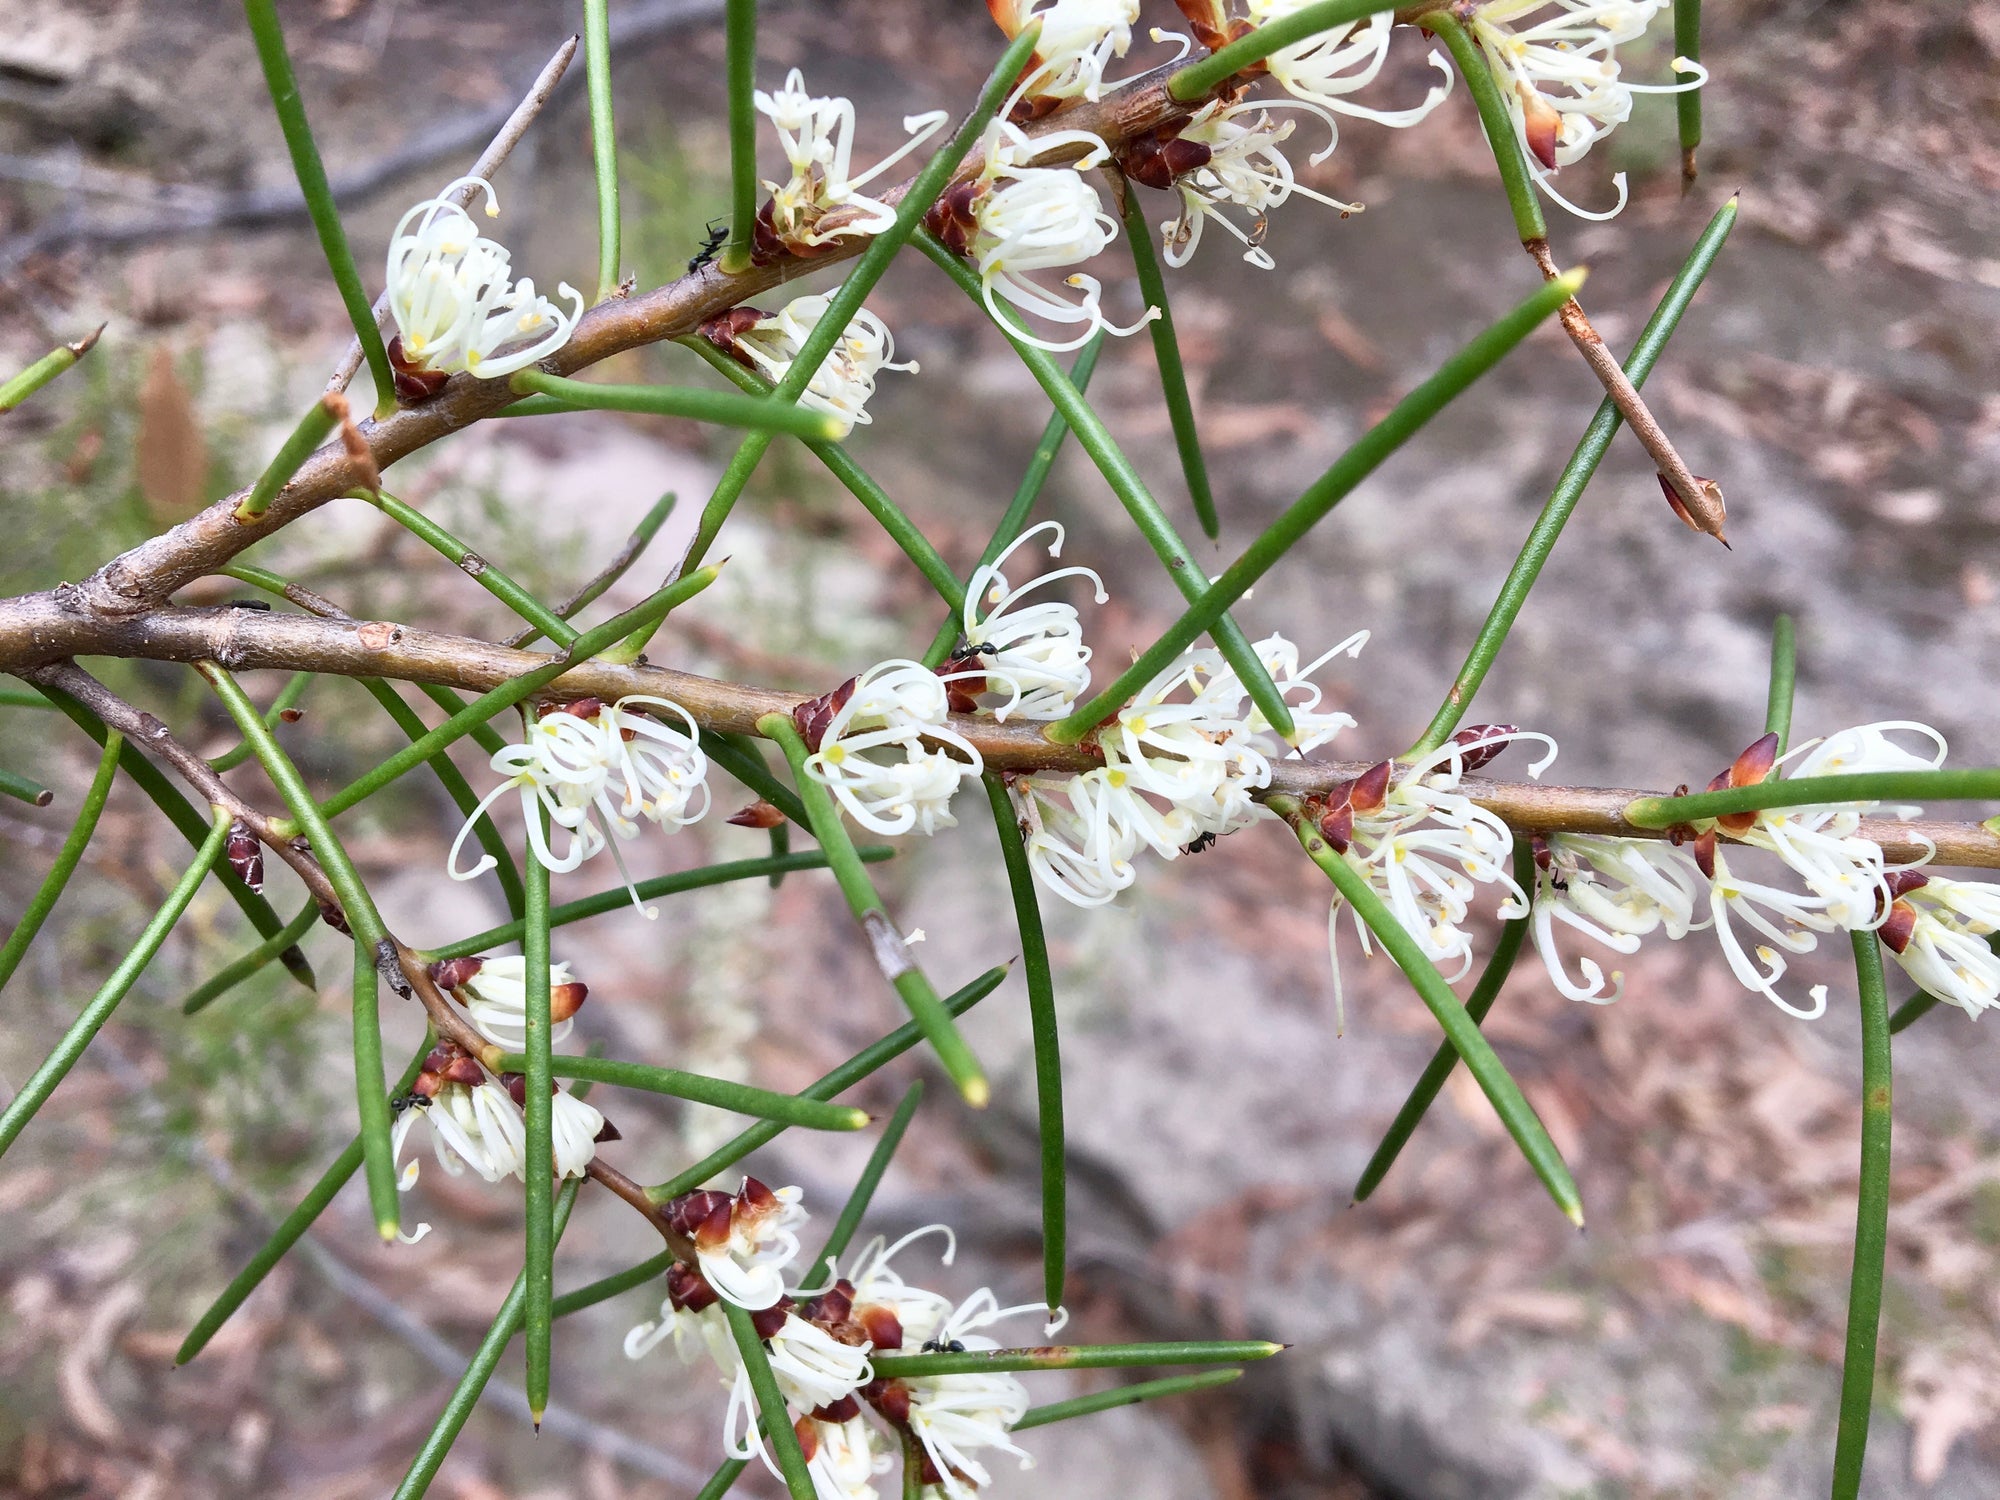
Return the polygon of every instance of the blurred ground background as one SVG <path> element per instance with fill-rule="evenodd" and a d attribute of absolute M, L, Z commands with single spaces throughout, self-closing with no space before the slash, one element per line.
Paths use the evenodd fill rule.
<path fill-rule="evenodd" d="M 1223 1395 L 1038 1431 L 1032 1474 L 1001 1464 L 995 1494 L 1193 1497 L 1781 1497 L 1825 1488 L 1856 1178 L 1857 1030 L 1836 959 L 1799 973 L 1835 983 L 1831 1014 L 1801 1025 L 1742 992 L 1703 946 L 1643 954 L 1617 1007 L 1572 1007 L 1525 960 L 1488 1027 L 1579 1173 L 1592 1221 L 1581 1240 L 1555 1215 L 1475 1093 L 1450 1089 L 1377 1198 L 1350 1209 L 1348 1188 L 1435 1042 L 1416 1000 L 1350 954 L 1347 1034 L 1334 1036 L 1320 884 L 1281 839 L 1251 834 L 1147 876 L 1116 910 L 1053 911 L 1074 1155 L 1077 1337 L 1256 1334 L 1296 1345 Z M 1550 216 L 1558 257 L 1594 267 L 1586 303 L 1616 346 L 1628 341 L 1710 212 L 1740 187 L 1744 221 L 1649 389 L 1694 467 L 1728 488 L 1733 553 L 1673 523 L 1634 444 L 1619 440 L 1521 620 L 1476 713 L 1555 733 L 1565 780 L 1662 787 L 1706 777 L 1760 730 L 1768 624 L 1781 608 L 1801 620 L 1800 733 L 1906 715 L 1941 727 L 1961 764 L 1996 760 L 2000 508 L 2000 4 L 1749 0 L 1711 8 L 1705 176 L 1680 197 L 1669 107 L 1654 101 L 1562 185 L 1602 204 L 1613 165 L 1632 173 L 1633 205 L 1610 225 Z M 511 1195 L 425 1173 L 410 1210 L 438 1226 L 423 1246 L 383 1252 L 352 1192 L 193 1366 L 170 1366 L 181 1332 L 350 1133 L 344 944 L 315 933 L 320 997 L 266 978 L 186 1022 L 177 998 L 248 943 L 232 908 L 210 890 L 0 1175 L 0 1494 L 368 1497 L 392 1487 L 511 1280 L 519 1237 Z M 316 391 L 347 334 L 309 233 L 281 209 L 288 173 L 237 6 L 70 3 L 0 8 L 0 367 L 110 320 L 102 346 L 0 433 L 0 589 L 44 588 L 250 478 Z M 1400 392 L 1531 285 L 1462 95 L 1414 132 L 1351 122 L 1315 185 L 1368 206 L 1348 221 L 1301 202 L 1273 219 L 1274 274 L 1241 265 L 1219 235 L 1172 287 L 1232 552 Z M 1341 753 L 1392 754 L 1424 723 L 1596 398 L 1590 377 L 1554 332 L 1529 344 L 1350 500 L 1242 612 L 1311 646 L 1369 626 L 1369 650 L 1325 677 L 1360 721 Z M 1987 1038 L 1948 1012 L 1898 1038 L 1895 1201 L 1870 1495 L 1988 1496 L 2000 1491 L 2000 1114 Z M 566 930 L 557 947 L 592 985 L 579 1033 L 625 1054 L 795 1088 L 897 1022 L 823 875 L 705 891 Z M 371 277 L 395 217 L 477 153 L 461 124 L 514 99 L 579 16 L 557 0 L 325 0 L 282 8 L 333 176 L 373 175 L 346 222 Z M 654 650 L 678 666 L 815 689 L 928 638 L 937 616 L 919 579 L 801 452 L 778 445 L 725 538 L 729 574 Z M 664 489 L 684 503 L 625 596 L 669 563 L 730 444 L 688 424 L 592 417 L 491 425 L 400 466 L 390 480 L 547 597 L 590 574 Z M 663 1351 L 633 1367 L 617 1346 L 652 1298 L 635 1292 L 559 1328 L 556 1417 L 536 1440 L 507 1392 L 493 1391 L 433 1491 L 444 1496 L 688 1496 L 713 1464 L 721 1400 Z M 1046 415 L 1012 354 L 925 264 L 911 262 L 870 300 L 924 375 L 886 378 L 854 450 L 961 567 L 974 558 Z M 970 1023 L 1000 1096 L 982 1118 L 933 1093 L 877 1203 L 883 1231 L 947 1218 L 969 1246 L 944 1285 L 1035 1295 L 1032 1092 L 1019 983 L 1009 982 Z M 615 5 L 628 265 L 649 286 L 675 274 L 723 203 L 719 23 L 700 2 Z M 995 49 L 980 5 L 885 0 L 766 7 L 759 80 L 791 67 L 861 105 L 861 160 L 893 143 L 901 114 L 967 99 Z M 10 993 L 0 1077 L 22 1079 L 180 870 L 186 849 L 121 785 L 99 843 Z M 332 504 L 257 554 L 359 612 L 502 635 L 514 627 L 472 584 L 359 506 Z M 955 985 L 1014 951 L 989 836 L 976 818 L 879 870 L 934 975 Z M 414 776 L 350 821 L 354 850 L 406 938 L 437 943 L 495 919 L 494 894 L 439 875 L 456 813 Z M 500 177 L 503 234 L 536 284 L 589 283 L 596 251 L 581 89 L 550 110 Z M 1166 622 L 1176 603 L 1085 461 L 1068 450 L 1043 503 L 1114 591 L 1090 631 L 1107 661 Z M 51 809 L 0 808 L 0 917 L 15 919 L 75 809 L 91 760 L 65 725 L 9 710 L 0 756 L 59 790 Z M 1186 508 L 1143 339 L 1109 348 L 1092 396 L 1171 510 Z M 330 787 L 397 742 L 356 688 L 321 683 L 286 743 Z M 731 1130 L 713 1114 L 620 1096 L 621 1163 L 664 1177 Z M 557 1274 L 569 1286 L 652 1253 L 631 1216 L 585 1198 Z M 187 672 L 137 665 L 108 675 L 211 754 L 232 739 Z M 760 1167 L 831 1213 L 869 1141 L 787 1138 Z M 762 836 L 710 823 L 639 851 L 641 872 L 758 853 Z M 671 347 L 613 360 L 602 379 L 701 379 Z M 1423 48 L 1406 32 L 1382 100 L 1420 94 Z M 861 1092 L 884 1108 L 924 1064 L 907 1059 Z"/>

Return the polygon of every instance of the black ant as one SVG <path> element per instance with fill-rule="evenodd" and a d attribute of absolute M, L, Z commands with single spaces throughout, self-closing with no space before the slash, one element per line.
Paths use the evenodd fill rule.
<path fill-rule="evenodd" d="M 427 1095 L 413 1092 L 397 1096 L 388 1101 L 393 1115 L 399 1115 L 411 1108 L 426 1110 L 434 1103 L 433 1099 Z"/>
<path fill-rule="evenodd" d="M 959 656 L 991 656 L 996 657 L 1001 653 L 1000 648 L 990 642 L 975 645 L 969 644 L 963 646 L 955 654 Z"/>
<path fill-rule="evenodd" d="M 687 264 L 687 272 L 691 275 L 696 274 L 712 262 L 729 237 L 729 227 L 726 221 L 710 220 L 706 227 L 706 237 L 697 253 Z"/>
<path fill-rule="evenodd" d="M 1203 853 L 1212 848 L 1218 840 L 1218 835 L 1212 831 L 1204 831 L 1182 848 L 1182 853 L 1191 855 Z"/>
<path fill-rule="evenodd" d="M 946 1341 L 933 1338 L 925 1341 L 921 1347 L 923 1353 L 943 1353 L 958 1354 L 966 1352 L 966 1347 L 961 1341 L 954 1339 Z"/>
<path fill-rule="evenodd" d="M 269 612 L 272 607 L 268 601 L 252 599 L 227 600 L 227 607 L 235 609 L 259 612 Z"/>

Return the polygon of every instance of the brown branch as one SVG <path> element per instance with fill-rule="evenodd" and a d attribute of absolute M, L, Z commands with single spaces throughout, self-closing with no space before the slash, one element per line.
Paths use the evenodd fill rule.
<path fill-rule="evenodd" d="M 321 618 L 229 609 L 171 609 L 113 618 L 46 610 L 17 630 L 8 610 L 0 607 L 0 663 L 27 676 L 35 669 L 12 666 L 16 652 L 37 646 L 49 655 L 97 654 L 188 662 L 212 658 L 235 670 L 303 671 L 441 684 L 480 693 L 550 662 L 551 656 L 387 622 Z M 551 704 L 592 696 L 609 702 L 633 693 L 665 697 L 683 706 L 701 727 L 754 735 L 760 715 L 788 712 L 806 696 L 722 681 L 651 665 L 616 666 L 593 660 L 568 671 L 537 695 Z M 1665 838 L 1665 831 L 1633 827 L 1622 815 L 1631 800 L 1661 794 L 1637 789 L 1543 785 L 1466 777 L 1471 799 L 1522 831 L 1588 833 L 1637 838 Z M 1005 771 L 1082 771 L 1102 761 L 1093 745 L 1057 746 L 1047 741 L 1036 723 L 957 714 L 951 723 L 994 769 Z M 1979 824 L 1868 819 L 1859 831 L 1897 861 L 1922 859 L 1933 844 L 1938 865 L 2000 868 L 2000 838 Z M 1273 793 L 1321 795 L 1375 762 L 1290 759 L 1273 763 Z"/>
<path fill-rule="evenodd" d="M 1721 489 L 1715 482 L 1692 474 L 1624 370 L 1573 296 L 1558 312 L 1564 330 L 1598 378 L 1620 415 L 1650 456 L 1678 514 L 1688 526 L 1728 545 L 1724 532 L 1726 510 Z M 1548 282 L 1561 275 L 1545 238 L 1525 241 L 1524 246 Z"/>
<path fill-rule="evenodd" d="M 355 487 L 357 472 L 336 442 L 315 452 L 256 522 L 239 522 L 233 512 L 246 491 L 222 499 L 180 525 L 108 562 L 81 585 L 71 585 L 72 607 L 114 614 L 149 609 L 198 577 L 217 571 L 248 546 Z M 568 344 L 540 366 L 556 375 L 572 374 L 622 351 L 692 333 L 704 321 L 779 285 L 859 254 L 869 241 L 853 236 L 810 260 L 791 257 L 731 277 L 713 265 L 645 294 L 600 304 L 586 313 Z M 520 399 L 501 381 L 458 375 L 432 400 L 360 426 L 378 470 Z M 1096 102 L 1082 101 L 1028 128 L 1030 135 L 1077 129 L 1092 131 L 1112 146 L 1190 111 L 1165 93 L 1168 65 Z M 1036 157 L 1038 164 L 1057 164 L 1081 156 L 1084 147 L 1066 142 Z M 883 201 L 895 205 L 907 190 L 907 182 L 882 194 Z M 960 172 L 976 170 L 970 157 Z"/>

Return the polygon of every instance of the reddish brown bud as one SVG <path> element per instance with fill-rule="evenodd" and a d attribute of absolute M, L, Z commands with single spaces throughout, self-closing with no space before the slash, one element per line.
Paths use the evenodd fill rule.
<path fill-rule="evenodd" d="M 983 656 L 977 652 L 954 656 L 936 669 L 938 677 L 946 679 L 947 708 L 954 713 L 975 713 L 978 708 L 977 695 L 991 690 L 983 666 Z"/>
<path fill-rule="evenodd" d="M 810 751 L 818 753 L 833 719 L 852 696 L 858 679 L 851 677 L 828 693 L 802 702 L 794 707 L 792 715 L 795 724 Z"/>
<path fill-rule="evenodd" d="M 761 829 L 770 829 L 783 825 L 786 821 L 785 814 L 772 803 L 760 799 L 751 803 L 726 819 L 730 825 Z"/>
<path fill-rule="evenodd" d="M 229 863 L 234 871 L 252 893 L 261 893 L 264 885 L 264 869 L 263 848 L 261 842 L 242 820 L 232 822 L 226 838 L 225 851 Z"/>
<path fill-rule="evenodd" d="M 593 1138 L 593 1144 L 600 1144 L 622 1140 L 622 1134 L 608 1119 L 604 1119 L 600 1129 Z"/>
<path fill-rule="evenodd" d="M 739 1202 L 757 1211 L 763 1211 L 775 1206 L 779 1201 L 775 1193 L 759 1179 L 746 1175 L 736 1196 Z"/>
<path fill-rule="evenodd" d="M 699 1312 L 718 1303 L 719 1296 L 698 1269 L 677 1261 L 668 1270 L 665 1278 L 667 1295 L 672 1306 L 681 1311 Z"/>
<path fill-rule="evenodd" d="M 1909 903 L 1899 900 L 1891 906 L 1888 916 L 1876 931 L 1883 943 L 1894 953 L 1901 954 L 1905 952 L 1913 935 L 1919 915 Z"/>
<path fill-rule="evenodd" d="M 877 1349 L 891 1350 L 903 1348 L 903 1331 L 899 1319 L 889 1307 L 871 1303 L 854 1310 L 853 1319 L 864 1331 Z"/>
<path fill-rule="evenodd" d="M 332 901 L 320 900 L 318 905 L 321 918 L 329 927 L 346 936 L 352 936 L 352 930 L 338 904 Z"/>
<path fill-rule="evenodd" d="M 1885 876 L 1885 884 L 1892 898 L 1899 898 L 1914 890 L 1921 889 L 1929 883 L 1929 877 L 1919 870 L 1913 869 L 1904 869 L 1888 872 Z"/>
<path fill-rule="evenodd" d="M 1714 880 L 1716 869 L 1715 856 L 1717 837 L 1712 829 L 1696 836 L 1693 842 L 1695 860 L 1703 875 L 1710 880 Z"/>
<path fill-rule="evenodd" d="M 525 1109 L 526 1097 L 526 1080 L 524 1074 L 516 1073 L 501 1074 L 501 1082 L 516 1105 Z"/>
<path fill-rule="evenodd" d="M 698 334 L 713 346 L 748 368 L 755 368 L 742 349 L 738 339 L 758 322 L 772 315 L 764 311 L 746 305 L 729 309 L 706 320 L 700 326 Z"/>
<path fill-rule="evenodd" d="M 794 1425 L 794 1429 L 802 1457 L 809 1463 L 817 1454 L 819 1446 L 819 1437 L 814 1414 L 796 1418 Z"/>
<path fill-rule="evenodd" d="M 967 255 L 976 226 L 975 206 L 983 190 L 977 182 L 960 182 L 948 187 L 925 216 L 924 226 L 957 255 Z"/>
<path fill-rule="evenodd" d="M 751 1311 L 750 1316 L 753 1327 L 760 1340 L 767 1340 L 775 1336 L 784 1326 L 791 1313 L 790 1299 L 782 1298 L 771 1307 Z"/>
<path fill-rule="evenodd" d="M 1517 83 L 1517 93 L 1523 110 L 1524 132 L 1529 150 L 1542 165 L 1551 172 L 1557 170 L 1556 154 L 1561 124 L 1561 114 L 1526 81 Z"/>
<path fill-rule="evenodd" d="M 438 987 L 445 990 L 456 990 L 474 978 L 484 966 L 485 958 L 478 956 L 469 956 L 434 962 L 428 966 L 428 973 Z"/>
<path fill-rule="evenodd" d="M 911 1405 L 909 1389 L 899 1380 L 878 1380 L 863 1387 L 860 1393 L 885 1419 L 897 1426 L 907 1426 L 910 1415 Z"/>
<path fill-rule="evenodd" d="M 296 707 L 291 707 L 280 710 L 279 718 L 283 723 L 290 724 L 299 722 L 304 716 L 306 710 Z"/>
<path fill-rule="evenodd" d="M 806 1302 L 801 1309 L 800 1315 L 807 1320 L 830 1330 L 837 1325 L 847 1322 L 851 1316 L 853 1288 L 851 1283 L 841 1280 L 826 1291 Z"/>
<path fill-rule="evenodd" d="M 1738 787 L 1761 784 L 1769 775 L 1777 757 L 1779 738 L 1774 731 L 1761 737 L 1739 755 L 1729 770 L 1729 786 Z"/>
<path fill-rule="evenodd" d="M 583 719 L 593 719 L 603 712 L 604 704 L 602 700 L 594 696 L 587 696 L 561 705 L 558 711 Z"/>
<path fill-rule="evenodd" d="M 424 368 L 406 358 L 400 336 L 391 340 L 387 348 L 395 393 L 400 403 L 406 406 L 419 405 L 432 399 L 443 389 L 449 378 L 446 374 Z"/>
<path fill-rule="evenodd" d="M 1349 800 L 1354 809 L 1360 812 L 1377 811 L 1383 805 L 1392 780 L 1394 768 L 1391 761 L 1383 761 L 1373 766 L 1352 782 Z"/>
<path fill-rule="evenodd" d="M 1533 833 L 1530 838 L 1530 846 L 1533 859 L 1538 870 L 1547 871 L 1553 866 L 1553 851 L 1545 836 Z"/>
<path fill-rule="evenodd" d="M 663 1220 L 671 1230 L 707 1245 L 720 1244 L 728 1238 L 733 1201 L 730 1195 L 716 1190 L 694 1190 L 670 1201 L 662 1212 Z"/>
<path fill-rule="evenodd" d="M 1344 800 L 1337 806 L 1329 808 L 1318 821 L 1319 831 L 1328 844 L 1338 853 L 1344 854 L 1348 852 L 1352 841 L 1354 819 L 1352 806 Z"/>
<path fill-rule="evenodd" d="M 1476 771 L 1488 764 L 1504 750 L 1509 742 L 1502 737 L 1518 734 L 1518 727 L 1511 724 L 1482 724 L 1465 727 L 1451 736 L 1451 743 L 1462 747 L 1461 762 L 1466 771 Z"/>
<path fill-rule="evenodd" d="M 811 1414 L 813 1420 L 837 1424 L 845 1423 L 860 1415 L 861 1407 L 858 1398 L 852 1393 L 815 1409 Z"/>
<path fill-rule="evenodd" d="M 588 995 L 587 986 L 578 980 L 552 986 L 550 995 L 552 1023 L 571 1019 L 581 1007 Z"/>

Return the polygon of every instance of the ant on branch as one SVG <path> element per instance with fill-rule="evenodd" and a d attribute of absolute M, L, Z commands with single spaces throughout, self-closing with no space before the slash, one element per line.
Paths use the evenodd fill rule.
<path fill-rule="evenodd" d="M 958 1340 L 941 1340 L 933 1338 L 925 1341 L 921 1347 L 923 1353 L 946 1353 L 957 1354 L 967 1352 L 964 1344 Z"/>
<path fill-rule="evenodd" d="M 710 220 L 706 227 L 706 236 L 696 255 L 687 262 L 687 273 L 693 275 L 712 263 L 729 236 L 729 226 L 725 220 Z"/>

